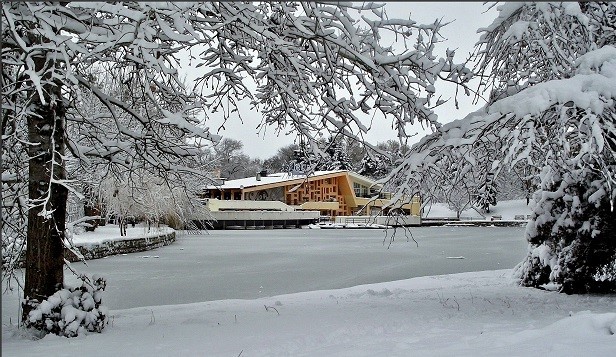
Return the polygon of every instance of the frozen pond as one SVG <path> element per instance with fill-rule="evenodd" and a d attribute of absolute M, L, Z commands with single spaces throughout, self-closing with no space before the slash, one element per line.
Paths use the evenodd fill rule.
<path fill-rule="evenodd" d="M 212 231 L 203 235 L 179 235 L 175 244 L 150 251 L 89 261 L 87 267 L 80 263 L 72 264 L 79 272 L 104 275 L 109 283 L 103 301 L 111 310 L 143 306 L 189 303 L 225 299 L 249 299 L 295 292 L 341 288 L 364 284 L 405 279 L 413 277 L 497 269 L 512 268 L 524 258 L 527 244 L 523 236 L 524 227 L 415 227 L 411 231 L 419 247 L 411 240 L 407 241 L 402 230 L 397 231 L 395 241 L 389 249 L 382 243 L 386 233 L 381 230 L 313 230 L 307 229 L 240 231 Z M 6 293 L 3 297 L 3 322 L 8 320 L 7 314 L 15 314 L 17 297 Z"/>

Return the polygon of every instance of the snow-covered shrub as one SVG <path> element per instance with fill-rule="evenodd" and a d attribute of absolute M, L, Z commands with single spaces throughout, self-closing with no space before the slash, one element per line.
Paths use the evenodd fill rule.
<path fill-rule="evenodd" d="M 515 270 L 522 285 L 537 287 L 546 284 L 557 284 L 562 292 L 577 293 L 616 291 L 616 236 L 614 230 L 616 219 L 614 204 L 616 200 L 616 53 L 613 22 L 616 6 L 610 2 L 590 5 L 577 3 L 510 3 L 499 8 L 499 18 L 482 35 L 481 69 L 486 70 L 489 62 L 501 71 L 493 74 L 492 100 L 488 112 L 503 115 L 506 120 L 513 119 L 510 133 L 505 136 L 509 150 L 507 163 L 523 162 L 540 170 L 538 177 L 541 183 L 535 195 L 536 206 L 526 231 L 529 247 L 527 258 Z M 541 154 L 531 159 L 532 152 Z"/>
<path fill-rule="evenodd" d="M 559 174 L 547 170 L 544 174 L 548 179 L 536 195 L 537 204 L 527 228 L 526 232 L 529 243 L 529 253 L 524 261 L 516 267 L 515 274 L 523 285 L 538 287 L 547 284 L 557 284 L 562 292 L 571 293 L 602 292 L 616 291 L 616 212 L 612 209 L 610 197 L 605 194 L 601 178 L 589 170 L 578 170 L 585 173 L 583 177 L 574 178 L 571 172 Z"/>
<path fill-rule="evenodd" d="M 91 280 L 85 276 L 79 276 L 83 283 L 78 287 L 65 287 L 40 303 L 35 300 L 26 300 L 25 304 L 29 304 L 32 307 L 25 322 L 27 328 L 32 328 L 45 333 L 51 333 L 62 336 L 74 337 L 86 332 L 101 332 L 108 320 L 108 309 L 102 305 L 102 294 L 106 285 L 105 278 L 95 276 Z"/>

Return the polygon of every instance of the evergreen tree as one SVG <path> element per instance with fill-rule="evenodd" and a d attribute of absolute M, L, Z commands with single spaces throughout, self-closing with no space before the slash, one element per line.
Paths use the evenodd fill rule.
<path fill-rule="evenodd" d="M 494 206 L 498 203 L 496 198 L 498 192 L 496 182 L 494 178 L 494 173 L 488 172 L 480 183 L 475 194 L 473 199 L 473 203 L 480 209 L 484 212 L 489 213 L 490 211 L 490 205 Z"/>
<path fill-rule="evenodd" d="M 614 46 L 614 18 L 616 7 L 614 3 L 579 4 L 575 3 L 528 3 L 524 4 L 508 4 L 501 7 L 499 18 L 485 31 L 478 46 L 479 70 L 484 73 L 490 67 L 492 80 L 487 88 L 491 89 L 492 106 L 498 111 L 498 99 L 526 93 L 531 94 L 534 86 L 544 83 L 552 102 L 542 110 L 529 114 L 534 122 L 518 123 L 518 128 L 529 128 L 523 138 L 542 151 L 545 159 L 538 162 L 530 162 L 526 153 L 516 153 L 517 158 L 539 166 L 541 185 L 535 195 L 536 205 L 526 233 L 529 244 L 529 255 L 517 268 L 516 273 L 523 285 L 540 286 L 551 282 L 558 284 L 563 292 L 571 293 L 616 290 L 616 239 L 613 233 L 616 214 L 612 208 L 616 193 L 613 188 L 616 163 L 614 126 L 615 104 L 596 108 L 578 99 L 593 92 L 603 79 L 592 76 L 596 74 L 611 77 L 609 69 L 616 60 L 616 50 Z M 585 81 L 579 94 L 569 95 L 549 84 L 566 86 L 567 80 L 573 85 Z M 605 91 L 593 95 L 600 101 L 604 101 Z M 538 122 L 543 128 L 531 127 Z"/>
<path fill-rule="evenodd" d="M 528 174 L 538 185 L 534 197 L 535 205 L 525 235 L 529 243 L 528 256 L 516 269 L 516 276 L 522 285 L 538 287 L 552 283 L 565 293 L 616 291 L 616 237 L 614 233 L 616 189 L 616 50 L 614 46 L 614 23 L 616 4 L 609 2 L 586 4 L 565 2 L 561 3 L 507 3 L 499 6 L 499 16 L 491 25 L 484 29 L 476 49 L 477 72 L 482 78 L 481 88 L 488 93 L 490 98 L 486 106 L 462 119 L 446 124 L 414 146 L 402 165 L 395 169 L 390 178 L 405 179 L 396 198 L 418 194 L 422 175 L 434 169 L 436 163 L 444 157 L 456 158 L 441 169 L 452 171 L 455 167 L 485 167 L 487 157 L 479 147 L 491 144 L 503 154 L 495 173 L 504 168 L 530 167 Z"/>
<path fill-rule="evenodd" d="M 360 164 L 358 171 L 359 174 L 375 179 L 380 179 L 384 177 L 391 171 L 392 165 L 391 158 L 383 154 L 378 153 L 370 155 L 365 155 Z"/>
<path fill-rule="evenodd" d="M 347 153 L 345 142 L 334 137 L 330 137 L 323 146 L 325 146 L 324 151 L 325 155 L 323 155 L 317 165 L 317 169 L 326 171 L 337 170 L 352 170 L 352 165 L 350 159 Z"/>

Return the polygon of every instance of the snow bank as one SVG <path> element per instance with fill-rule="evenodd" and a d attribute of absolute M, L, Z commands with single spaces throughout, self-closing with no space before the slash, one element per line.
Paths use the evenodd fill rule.
<path fill-rule="evenodd" d="M 92 334 L 79 339 L 69 339 L 48 336 L 39 341 L 31 341 L 9 331 L 3 333 L 2 352 L 12 356 L 46 356 L 75 355 L 85 350 L 92 356 L 122 355 L 147 356 L 205 355 L 210 356 L 451 356 L 523 356 L 536 355 L 559 356 L 613 356 L 616 352 L 616 296 L 575 296 L 515 286 L 510 279 L 512 270 L 500 270 L 416 278 L 385 283 L 363 285 L 345 289 L 315 291 L 250 300 L 226 300 L 180 305 L 145 307 L 110 312 L 112 324 L 100 334 Z"/>
<path fill-rule="evenodd" d="M 530 207 L 526 205 L 526 199 L 520 200 L 512 200 L 498 201 L 496 206 L 490 206 L 490 213 L 480 213 L 472 208 L 462 211 L 461 216 L 462 219 L 472 219 L 476 220 L 485 219 L 489 219 L 493 216 L 497 215 L 502 217 L 502 220 L 514 220 L 516 216 L 520 216 L 523 215 L 525 217 L 533 212 Z M 424 214 L 422 217 L 423 219 L 438 218 L 456 218 L 456 212 L 452 210 L 444 203 L 435 203 L 430 206 L 426 206 Z"/>
<path fill-rule="evenodd" d="M 119 226 L 115 225 L 98 226 L 95 231 L 71 235 L 75 249 L 65 250 L 65 258 L 72 262 L 80 261 L 82 257 L 87 260 L 101 258 L 116 254 L 122 254 L 146 251 L 161 247 L 173 243 L 176 239 L 174 230 L 166 226 L 160 227 L 152 227 L 148 232 L 148 228 L 143 226 L 132 227 L 126 229 L 126 236 L 121 236 L 119 232 Z"/>
<path fill-rule="evenodd" d="M 108 224 L 104 226 L 99 226 L 92 232 L 85 232 L 73 235 L 73 240 L 74 244 L 79 244 L 83 245 L 88 244 L 100 244 L 106 241 L 123 240 L 141 238 L 149 238 L 174 232 L 172 228 L 166 226 L 156 227 L 152 227 L 148 232 L 148 227 L 144 225 L 137 225 L 134 227 L 128 226 L 126 230 L 126 236 L 121 236 L 119 226 L 111 224 Z"/>

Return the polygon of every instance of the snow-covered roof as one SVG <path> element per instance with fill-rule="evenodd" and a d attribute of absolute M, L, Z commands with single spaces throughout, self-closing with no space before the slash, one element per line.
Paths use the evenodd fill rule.
<path fill-rule="evenodd" d="M 225 181 L 222 185 L 208 185 L 206 189 L 242 189 L 273 184 L 302 179 L 306 179 L 306 175 L 302 174 L 294 174 L 287 172 L 280 172 L 278 173 L 272 173 L 265 176 L 261 176 L 260 180 L 257 180 L 256 175 L 250 177 Z M 332 171 L 316 171 L 308 177 L 312 178 L 345 172 L 348 172 L 345 170 L 334 170 Z"/>

